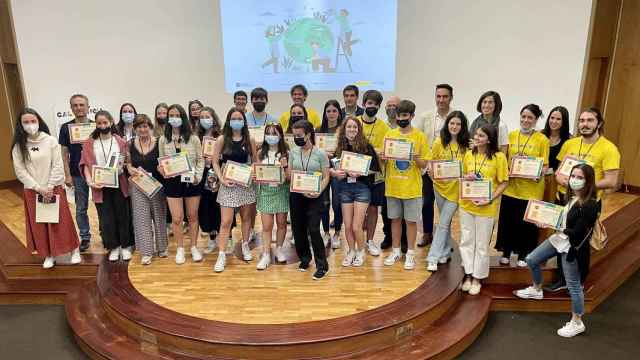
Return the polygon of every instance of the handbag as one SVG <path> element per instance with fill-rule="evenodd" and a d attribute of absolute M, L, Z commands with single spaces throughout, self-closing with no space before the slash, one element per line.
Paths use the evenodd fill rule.
<path fill-rule="evenodd" d="M 590 244 L 593 249 L 597 251 L 603 250 L 606 246 L 608 242 L 608 235 L 606 229 L 602 223 L 599 216 L 592 229 L 591 234 Z"/>

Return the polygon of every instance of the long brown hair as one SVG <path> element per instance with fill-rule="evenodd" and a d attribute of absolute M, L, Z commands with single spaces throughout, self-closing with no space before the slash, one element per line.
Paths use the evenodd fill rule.
<path fill-rule="evenodd" d="M 223 149 L 222 153 L 227 155 L 231 154 L 232 150 L 233 142 L 232 138 L 233 134 L 233 130 L 231 129 L 230 122 L 232 114 L 236 112 L 240 113 L 243 117 L 244 125 L 241 131 L 242 136 L 241 145 L 244 147 L 250 148 L 251 144 L 250 140 L 250 136 L 246 119 L 245 113 L 233 107 L 228 111 L 222 133 L 223 137 Z M 251 155 L 251 150 L 249 152 Z"/>
<path fill-rule="evenodd" d="M 476 130 L 476 132 L 480 130 L 487 135 L 488 140 L 487 149 L 487 155 L 486 155 L 488 159 L 492 159 L 495 154 L 499 152 L 498 143 L 498 131 L 496 127 L 490 124 L 486 124 Z M 478 152 L 477 146 L 473 146 L 472 153 L 475 154 Z M 474 134 L 470 134 L 473 136 Z"/>
<path fill-rule="evenodd" d="M 277 145 L 277 149 L 276 156 L 280 153 L 280 156 L 287 156 L 288 152 L 288 146 L 285 140 L 284 135 L 282 128 L 280 124 L 266 124 L 264 132 L 265 136 L 270 134 L 270 130 L 274 129 L 277 134 L 280 138 Z M 265 157 L 267 157 L 270 145 L 265 141 L 263 140 L 260 151 L 259 150 L 258 157 L 261 162 Z"/>
<path fill-rule="evenodd" d="M 340 127 L 338 133 L 338 142 L 337 147 L 335 152 L 335 156 L 339 158 L 343 150 L 348 148 L 349 142 L 346 136 L 346 125 L 351 121 L 355 122 L 358 128 L 358 131 L 352 145 L 352 151 L 357 153 L 366 154 L 368 153 L 368 147 L 369 143 L 364 134 L 363 128 L 361 122 L 353 116 L 348 116 L 343 122 Z"/>
<path fill-rule="evenodd" d="M 585 163 L 581 163 L 574 166 L 571 170 L 570 174 L 572 174 L 574 170 L 579 169 L 581 170 L 584 176 L 585 180 L 585 184 L 581 192 L 582 197 L 581 195 L 578 199 L 580 202 L 582 204 L 590 200 L 597 200 L 597 190 L 595 182 L 595 175 L 593 167 Z M 567 186 L 567 199 L 571 199 L 572 197 L 576 195 L 573 189 L 569 186 Z"/>

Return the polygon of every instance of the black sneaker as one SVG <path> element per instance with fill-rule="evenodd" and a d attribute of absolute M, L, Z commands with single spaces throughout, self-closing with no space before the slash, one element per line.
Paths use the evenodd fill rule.
<path fill-rule="evenodd" d="M 388 240 L 386 237 L 380 245 L 381 249 L 387 249 L 391 248 L 392 244 L 391 240 Z"/>
<path fill-rule="evenodd" d="M 319 280 L 323 278 L 328 272 L 328 268 L 327 270 L 323 269 L 317 269 L 313 276 L 313 280 Z"/>
<path fill-rule="evenodd" d="M 306 263 L 300 262 L 298 269 L 298 270 L 302 272 L 306 272 L 309 267 L 309 263 Z"/>
<path fill-rule="evenodd" d="M 90 241 L 88 240 L 82 240 L 80 244 L 79 249 L 82 253 L 83 252 L 87 251 L 90 246 Z"/>
<path fill-rule="evenodd" d="M 561 280 L 560 280 L 550 284 L 542 287 L 544 291 L 552 292 L 556 292 L 567 289 L 567 286 L 565 282 Z"/>

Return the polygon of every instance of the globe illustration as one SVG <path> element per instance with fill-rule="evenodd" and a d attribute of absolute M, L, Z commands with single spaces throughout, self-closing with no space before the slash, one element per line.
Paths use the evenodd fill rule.
<path fill-rule="evenodd" d="M 330 28 L 325 24 L 319 20 L 314 18 L 302 18 L 290 24 L 284 34 L 284 38 L 283 43 L 289 57 L 293 59 L 296 63 L 308 63 L 313 54 L 312 43 L 317 43 L 321 52 L 328 53 L 333 49 L 334 43 L 334 36 Z"/>

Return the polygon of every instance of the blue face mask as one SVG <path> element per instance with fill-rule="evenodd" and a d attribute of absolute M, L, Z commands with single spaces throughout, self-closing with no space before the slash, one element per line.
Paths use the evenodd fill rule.
<path fill-rule="evenodd" d="M 279 143 L 280 139 L 279 135 L 265 135 L 265 142 L 269 145 L 275 145 Z"/>
<path fill-rule="evenodd" d="M 207 130 L 211 128 L 213 125 L 213 119 L 211 118 L 201 118 L 200 117 L 199 122 L 203 129 Z"/>
<path fill-rule="evenodd" d="M 241 130 L 244 126 L 244 120 L 242 119 L 231 119 L 230 122 L 230 127 L 234 130 Z"/>
<path fill-rule="evenodd" d="M 182 124 L 182 119 L 179 117 L 170 117 L 169 119 L 169 123 L 173 128 L 177 128 L 181 126 Z"/>
<path fill-rule="evenodd" d="M 121 118 L 126 124 L 130 124 L 133 123 L 135 116 L 135 114 L 133 113 L 122 113 Z"/>

